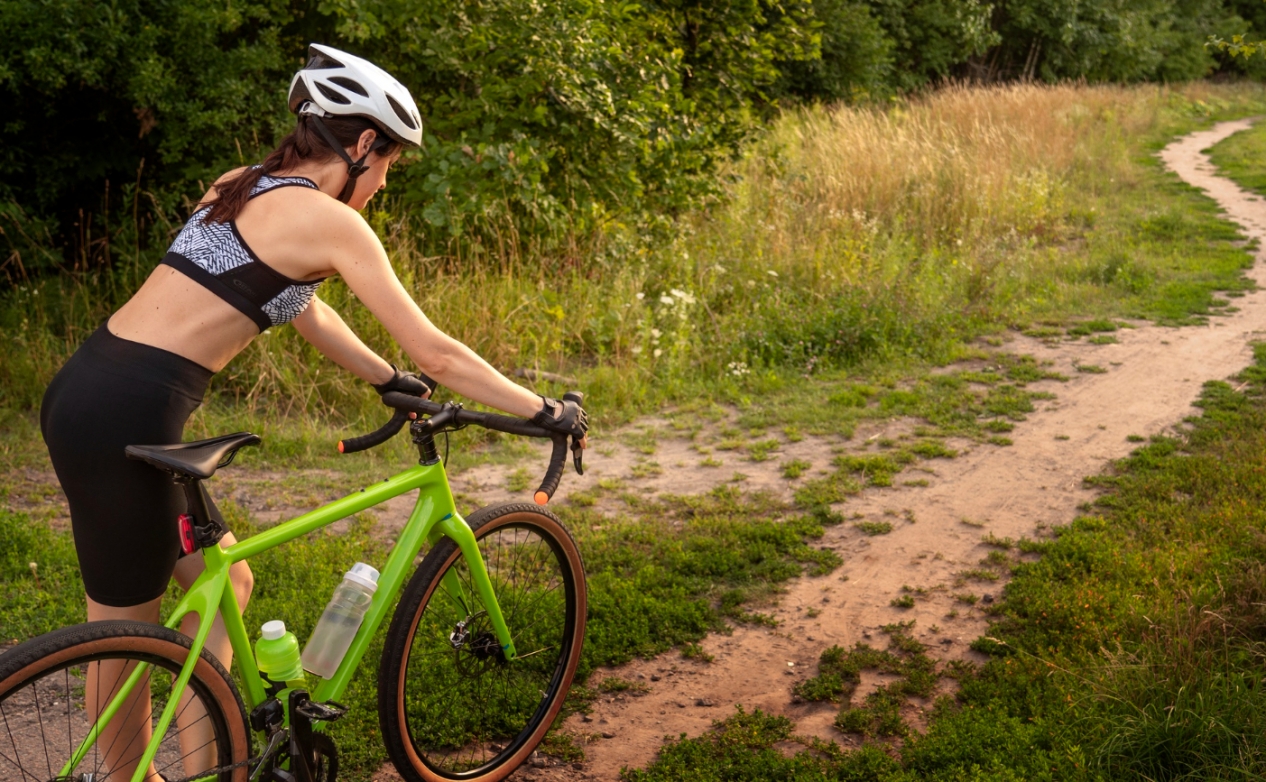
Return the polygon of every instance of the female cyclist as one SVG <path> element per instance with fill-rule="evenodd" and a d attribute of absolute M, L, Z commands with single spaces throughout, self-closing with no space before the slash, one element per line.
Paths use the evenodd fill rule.
<path fill-rule="evenodd" d="M 325 355 L 380 391 L 430 392 L 417 377 L 404 374 L 369 349 L 315 293 L 322 281 L 337 273 L 424 373 L 462 395 L 581 439 L 587 430 L 586 414 L 577 404 L 540 397 L 508 380 L 475 353 L 434 326 L 396 278 L 381 244 L 359 212 L 385 183 L 388 170 L 406 145 L 420 146 L 422 131 L 418 110 L 408 90 L 371 62 L 313 43 L 307 65 L 292 79 L 288 105 L 298 116 L 297 126 L 260 165 L 227 172 L 210 188 L 160 264 L 133 297 L 78 349 L 49 385 L 41 409 L 41 427 L 56 473 L 69 501 L 74 538 L 87 595 L 87 618 L 158 621 L 160 600 L 171 577 L 187 589 L 204 569 L 200 553 L 180 559 L 176 517 L 185 510 L 181 490 L 153 467 L 124 458 L 126 445 L 180 443 L 184 424 L 201 401 L 209 381 L 262 331 L 288 322 Z M 147 707 L 125 720 L 116 719 L 98 745 L 113 746 L 105 762 L 114 778 L 128 779 L 149 736 Z M 181 747 L 190 747 L 185 769 L 210 768 L 210 746 L 198 757 L 198 714 L 181 709 Z M 245 607 L 254 584 L 249 567 L 241 561 L 230 571 L 238 603 Z M 219 618 L 205 646 L 228 668 L 232 652 Z M 198 618 L 191 614 L 183 631 L 192 635 Z M 88 681 L 90 703 L 98 683 Z M 111 742 L 113 733 L 133 740 Z M 151 768 L 147 782 L 161 779 Z M 236 542 L 230 533 L 221 545 Z"/>

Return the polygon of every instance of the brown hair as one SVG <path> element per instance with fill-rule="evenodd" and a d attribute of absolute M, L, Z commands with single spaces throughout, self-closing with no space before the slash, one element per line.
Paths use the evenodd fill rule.
<path fill-rule="evenodd" d="M 266 157 L 262 164 L 245 169 L 230 181 L 215 185 L 218 196 L 203 219 L 204 223 L 220 222 L 224 223 L 235 219 L 246 205 L 251 192 L 262 176 L 278 171 L 292 168 L 304 161 L 322 162 L 338 158 L 338 154 L 331 149 L 311 122 L 309 115 L 302 114 L 294 131 L 284 137 L 275 150 Z M 381 156 L 391 156 L 403 145 L 389 137 L 372 120 L 357 116 L 327 116 L 320 120 L 344 148 L 354 147 L 365 130 L 376 130 L 379 138 L 371 149 Z"/>

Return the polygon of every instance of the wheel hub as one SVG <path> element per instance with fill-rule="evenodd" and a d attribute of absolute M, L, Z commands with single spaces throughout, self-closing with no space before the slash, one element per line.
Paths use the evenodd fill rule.
<path fill-rule="evenodd" d="M 499 640 L 488 626 L 487 613 L 480 611 L 456 623 L 454 631 L 449 636 L 450 644 L 456 654 L 457 669 L 465 676 L 477 676 L 488 670 L 491 666 L 505 664 L 507 660 Z"/>

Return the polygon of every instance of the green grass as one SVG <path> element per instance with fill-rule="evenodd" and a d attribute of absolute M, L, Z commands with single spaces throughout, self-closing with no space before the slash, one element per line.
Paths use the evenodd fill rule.
<path fill-rule="evenodd" d="M 873 536 L 887 534 L 891 532 L 893 528 L 892 524 L 888 522 L 880 522 L 868 521 L 864 522 L 854 523 L 854 527 L 868 536 Z"/>
<path fill-rule="evenodd" d="M 812 464 L 806 460 L 794 459 L 783 463 L 781 466 L 781 472 L 784 478 L 791 480 L 798 478 L 811 468 Z"/>
<path fill-rule="evenodd" d="M 1220 173 L 1230 178 L 1243 187 L 1258 194 L 1266 194 L 1266 168 L 1262 163 L 1266 154 L 1266 124 L 1258 122 L 1251 128 L 1233 135 L 1212 147 L 1209 151 L 1210 160 L 1218 168 Z"/>

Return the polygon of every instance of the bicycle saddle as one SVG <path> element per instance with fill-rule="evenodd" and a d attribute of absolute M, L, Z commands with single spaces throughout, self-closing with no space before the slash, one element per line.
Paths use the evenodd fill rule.
<path fill-rule="evenodd" d="M 127 457 L 145 462 L 175 475 L 198 479 L 209 479 L 219 467 L 227 466 L 235 456 L 238 449 L 259 444 L 262 440 L 259 436 L 245 431 L 199 441 L 169 445 L 129 445 L 124 449 Z"/>

